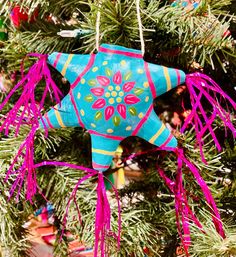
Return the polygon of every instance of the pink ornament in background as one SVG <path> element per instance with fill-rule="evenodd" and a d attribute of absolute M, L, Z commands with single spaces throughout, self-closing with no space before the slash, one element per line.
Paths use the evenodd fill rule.
<path fill-rule="evenodd" d="M 181 121 L 179 116 L 177 112 L 175 112 L 174 111 L 173 116 L 171 120 L 172 123 L 174 124 L 172 125 L 179 126 L 181 125 Z"/>
<path fill-rule="evenodd" d="M 9 92 L 10 89 L 12 85 L 10 80 L 6 79 L 4 74 L 2 72 L 0 75 L 0 92 L 5 93 Z"/>

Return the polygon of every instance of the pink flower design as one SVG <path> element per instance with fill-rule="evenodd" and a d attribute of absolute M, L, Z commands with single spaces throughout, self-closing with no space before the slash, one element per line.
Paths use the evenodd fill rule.
<path fill-rule="evenodd" d="M 92 94 L 98 98 L 92 105 L 92 109 L 100 109 L 105 108 L 104 116 L 105 114 L 105 120 L 109 120 L 114 114 L 116 110 L 120 115 L 123 119 L 126 119 L 127 109 L 126 105 L 132 105 L 137 103 L 141 100 L 136 95 L 128 93 L 135 87 L 135 82 L 125 82 L 121 87 L 122 81 L 122 75 L 120 70 L 113 75 L 112 80 L 105 76 L 97 76 L 96 79 L 100 86 L 101 87 L 91 88 L 90 90 Z M 125 104 L 121 103 L 122 99 Z M 116 106 L 115 102 L 119 103 Z M 111 82 L 113 85 L 112 87 Z M 119 96 L 116 98 L 114 97 Z M 115 91 L 114 89 L 115 86 Z"/>

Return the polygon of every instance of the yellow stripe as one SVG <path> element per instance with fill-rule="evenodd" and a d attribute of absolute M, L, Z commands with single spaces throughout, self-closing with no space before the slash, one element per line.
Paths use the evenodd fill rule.
<path fill-rule="evenodd" d="M 120 189 L 125 185 L 125 181 L 124 168 L 121 168 L 116 172 L 117 176 L 117 189 Z"/>
<path fill-rule="evenodd" d="M 98 149 L 92 148 L 92 152 L 95 153 L 101 154 L 105 155 L 114 156 L 115 152 L 116 151 L 109 151 Z"/>
<path fill-rule="evenodd" d="M 61 73 L 64 77 L 66 73 L 66 71 L 67 69 L 74 55 L 75 54 L 69 54 L 67 61 L 65 63 Z"/>
<path fill-rule="evenodd" d="M 59 124 L 62 128 L 65 128 L 66 127 L 63 122 L 59 111 L 55 109 L 54 109 L 57 120 Z"/>
<path fill-rule="evenodd" d="M 167 91 L 171 90 L 172 86 L 171 88 L 171 83 L 170 76 L 168 70 L 168 68 L 164 66 L 163 69 L 164 69 L 164 73 L 167 85 Z"/>
<path fill-rule="evenodd" d="M 162 125 L 155 135 L 148 141 L 153 144 L 155 141 L 161 134 L 165 129 L 165 125 L 163 123 Z"/>

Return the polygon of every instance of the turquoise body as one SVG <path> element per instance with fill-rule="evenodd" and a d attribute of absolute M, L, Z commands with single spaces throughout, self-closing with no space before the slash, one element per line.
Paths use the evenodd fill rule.
<path fill-rule="evenodd" d="M 49 112 L 44 115 L 42 127 L 45 126 L 49 128 L 74 127 L 85 127 L 91 135 L 92 149 L 93 168 L 102 171 L 106 170 L 110 165 L 115 152 L 121 140 L 129 136 L 138 136 L 157 146 L 162 146 L 177 147 L 177 141 L 168 129 L 162 123 L 153 110 L 153 99 L 182 83 L 185 81 L 185 74 L 183 71 L 145 62 L 143 59 L 140 51 L 119 46 L 114 45 L 102 44 L 97 54 L 87 55 L 56 53 L 51 54 L 48 58 L 48 62 L 64 76 L 70 82 L 71 86 L 70 92 L 62 99 L 61 103 L 53 107 Z"/>

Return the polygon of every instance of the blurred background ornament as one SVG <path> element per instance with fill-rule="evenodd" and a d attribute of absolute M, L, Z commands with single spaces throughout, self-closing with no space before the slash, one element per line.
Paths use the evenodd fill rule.
<path fill-rule="evenodd" d="M 12 86 L 12 82 L 11 80 L 7 78 L 6 74 L 2 71 L 0 74 L 0 92 L 5 93 L 9 92 L 9 90 L 10 90 Z"/>
<path fill-rule="evenodd" d="M 185 9 L 186 11 L 190 11 L 196 9 L 198 7 L 201 0 L 176 0 L 172 1 L 172 2 L 171 6 L 175 7 L 178 6 L 176 7 L 181 7 Z"/>
<path fill-rule="evenodd" d="M 21 6 L 17 5 L 12 8 L 10 15 L 12 23 L 16 28 L 20 28 L 22 22 L 27 22 L 31 23 L 35 21 L 36 21 L 37 18 L 39 14 L 39 9 L 37 8 L 30 14 L 28 9 L 26 8 L 22 8 Z"/>
<path fill-rule="evenodd" d="M 4 18 L 2 17 L 0 17 L 0 41 L 6 41 L 8 38 L 7 28 L 5 22 Z"/>

